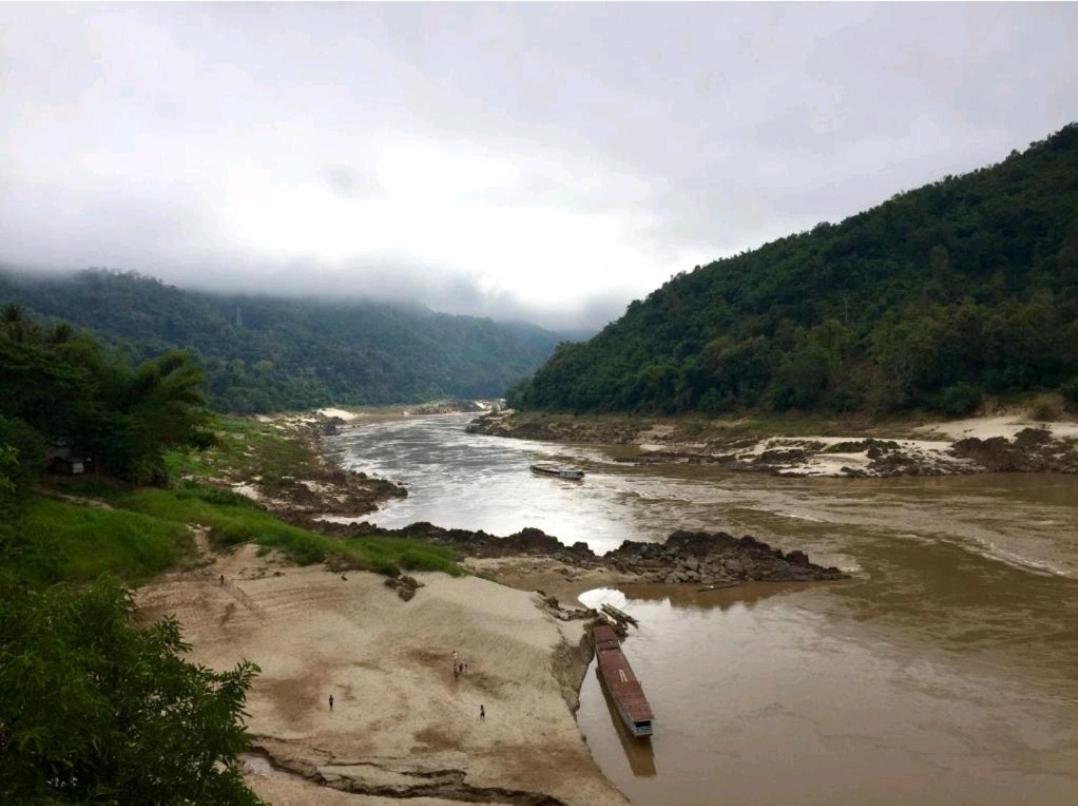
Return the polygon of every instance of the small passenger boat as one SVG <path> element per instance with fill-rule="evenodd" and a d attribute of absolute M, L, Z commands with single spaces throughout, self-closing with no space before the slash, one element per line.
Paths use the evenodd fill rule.
<path fill-rule="evenodd" d="M 637 737 L 652 736 L 654 716 L 642 688 L 621 649 L 620 642 L 612 627 L 605 625 L 595 625 L 592 630 L 597 658 L 598 673 L 601 681 L 606 687 L 622 720 L 630 732 Z"/>
<path fill-rule="evenodd" d="M 571 480 L 582 480 L 584 477 L 584 472 L 580 469 L 553 463 L 538 463 L 530 465 L 531 470 L 537 473 L 548 475 Z"/>

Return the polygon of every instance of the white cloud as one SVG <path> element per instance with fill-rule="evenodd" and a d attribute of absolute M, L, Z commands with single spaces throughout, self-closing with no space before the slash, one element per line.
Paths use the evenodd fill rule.
<path fill-rule="evenodd" d="M 142 270 L 181 284 L 273 291 L 405 296 L 438 309 L 520 317 L 567 326 L 596 323 L 682 269 L 857 210 L 947 173 L 973 169 L 1078 117 L 1078 7 L 733 5 L 651 6 L 260 5 L 0 6 L 0 260 L 26 265 L 74 267 L 105 265 Z"/>

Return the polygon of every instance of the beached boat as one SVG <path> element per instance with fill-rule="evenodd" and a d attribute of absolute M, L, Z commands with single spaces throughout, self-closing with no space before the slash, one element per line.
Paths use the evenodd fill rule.
<path fill-rule="evenodd" d="M 641 686 L 621 649 L 617 635 L 609 625 L 595 625 L 592 630 L 596 653 L 599 677 L 609 693 L 619 714 L 627 729 L 636 737 L 650 736 L 653 732 L 653 713 Z"/>
<path fill-rule="evenodd" d="M 531 470 L 537 473 L 554 476 L 565 479 L 574 480 L 582 480 L 584 476 L 584 472 L 580 469 L 553 463 L 537 463 L 531 465 Z"/>

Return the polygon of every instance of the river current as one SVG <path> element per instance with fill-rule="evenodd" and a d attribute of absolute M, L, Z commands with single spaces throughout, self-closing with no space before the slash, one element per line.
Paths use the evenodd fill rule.
<path fill-rule="evenodd" d="M 634 803 L 1078 804 L 1078 477 L 1008 474 L 875 480 L 785 478 L 685 465 L 633 465 L 625 448 L 578 447 L 465 434 L 469 414 L 383 419 L 347 429 L 329 442 L 342 465 L 403 483 L 410 493 L 368 517 L 380 526 L 397 527 L 419 520 L 506 535 L 529 525 L 604 553 L 625 539 L 662 540 L 675 529 L 707 529 L 754 535 L 785 550 L 803 548 L 815 562 L 838 566 L 853 574 L 847 582 L 806 585 L 752 585 L 706 593 L 642 586 L 584 594 L 586 602 L 616 601 L 641 621 L 624 646 L 656 712 L 656 734 L 648 743 L 628 738 L 614 717 L 592 668 L 581 691 L 580 726 L 600 767 Z M 533 475 L 527 465 L 549 459 L 569 460 L 588 471 L 583 484 Z"/>

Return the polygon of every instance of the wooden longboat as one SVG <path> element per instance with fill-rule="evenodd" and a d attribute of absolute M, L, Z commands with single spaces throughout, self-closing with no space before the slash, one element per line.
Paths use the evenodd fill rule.
<path fill-rule="evenodd" d="M 582 480 L 584 476 L 584 472 L 580 469 L 553 463 L 540 462 L 531 465 L 530 468 L 533 472 L 557 477 L 569 480 Z"/>
<path fill-rule="evenodd" d="M 596 625 L 591 629 L 596 651 L 598 671 L 600 679 L 609 692 L 618 713 L 628 730 L 636 737 L 652 736 L 654 715 L 641 686 L 621 649 L 620 642 L 614 630 L 608 625 Z"/>

